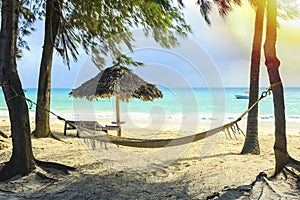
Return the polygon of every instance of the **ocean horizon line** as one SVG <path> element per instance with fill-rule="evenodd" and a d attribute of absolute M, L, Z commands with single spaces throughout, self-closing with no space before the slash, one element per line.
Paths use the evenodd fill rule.
<path fill-rule="evenodd" d="M 199 121 L 232 121 L 238 119 L 240 116 L 240 114 L 234 113 L 213 114 L 209 113 L 194 113 L 184 114 L 180 113 L 163 115 L 158 114 L 157 116 L 152 114 L 141 112 L 132 112 L 125 114 L 121 115 L 122 117 L 122 121 L 143 120 L 149 121 L 155 120 L 155 121 L 159 120 L 163 121 L 168 120 L 175 120 L 184 121 L 188 123 Z M 54 111 L 56 115 L 57 115 L 67 120 L 94 120 L 109 119 L 114 121 L 115 115 L 113 111 L 107 112 L 109 111 L 99 111 L 90 113 L 72 112 L 68 111 L 59 111 L 61 112 Z M 261 121 L 272 121 L 275 119 L 273 114 L 259 114 L 257 118 Z M 287 115 L 285 120 L 289 121 L 300 122 L 300 115 Z M 8 110 L 0 110 L 0 118 L 9 118 Z M 32 120 L 35 118 L 35 111 L 30 110 L 29 115 Z M 50 114 L 50 119 L 57 119 L 57 116 Z M 247 120 L 247 114 L 242 118 L 243 122 Z"/>
<path fill-rule="evenodd" d="M 205 89 L 210 88 L 215 89 L 223 89 L 221 88 L 230 89 L 249 89 L 249 87 L 245 86 L 234 86 L 218 87 L 209 87 L 201 86 L 185 87 L 164 87 L 157 85 L 157 87 L 173 89 L 186 89 L 190 88 L 195 89 L 199 88 L 200 89 Z M 77 88 L 65 87 L 53 87 L 50 89 L 72 89 L 70 90 Z M 293 89 L 293 88 L 298 89 L 300 89 L 300 86 L 284 86 L 284 88 Z M 30 89 L 39 89 L 36 87 L 24 87 L 23 89 L 25 90 Z M 262 89 L 266 89 L 270 86 L 261 86 L 258 88 Z M 1 86 L 0 89 L 2 89 Z"/>
<path fill-rule="evenodd" d="M 128 112 L 151 113 L 157 114 L 158 113 L 166 114 L 187 113 L 199 112 L 204 114 L 217 112 L 229 114 L 238 114 L 243 112 L 248 109 L 248 99 L 237 99 L 236 95 L 244 94 L 249 89 L 244 87 L 234 88 L 219 88 L 210 90 L 210 88 L 179 88 L 177 87 L 173 89 L 169 88 L 162 88 L 161 90 L 163 93 L 164 97 L 160 99 L 156 99 L 152 102 L 145 102 L 135 98 L 126 103 L 121 102 L 120 105 L 121 110 Z M 51 110 L 59 112 L 73 112 L 74 109 L 82 108 L 96 111 L 110 111 L 115 109 L 115 98 L 109 98 L 97 99 L 97 101 L 89 101 L 85 99 L 76 99 L 68 94 L 73 90 L 70 88 L 52 88 L 51 93 Z M 290 87 L 292 88 L 285 88 L 286 112 L 287 116 L 296 116 L 300 115 L 300 88 Z M 272 94 L 261 101 L 259 105 L 259 114 L 264 115 L 273 115 L 273 107 Z M 26 88 L 25 93 L 26 97 L 35 102 L 37 97 L 37 88 Z M 7 107 L 4 99 L 3 90 L 0 93 L 0 111 L 7 110 Z M 260 91 L 266 91 L 263 86 Z M 36 108 L 33 106 L 31 111 Z"/>

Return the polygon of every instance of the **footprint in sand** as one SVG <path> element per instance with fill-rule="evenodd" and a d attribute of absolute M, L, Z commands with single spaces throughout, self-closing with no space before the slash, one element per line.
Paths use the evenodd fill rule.
<path fill-rule="evenodd" d="M 152 175 L 159 177 L 163 177 L 164 178 L 169 176 L 169 173 L 164 169 L 158 169 L 154 171 L 153 170 Z"/>
<path fill-rule="evenodd" d="M 176 164 L 171 164 L 173 165 L 168 166 L 168 169 L 172 171 L 179 171 L 182 169 L 178 166 L 177 162 Z"/>
<path fill-rule="evenodd" d="M 189 162 L 184 162 L 180 163 L 176 162 L 171 164 L 167 166 L 154 165 L 157 167 L 155 167 L 156 169 L 150 173 L 154 176 L 161 177 L 167 177 L 172 174 L 176 174 L 177 172 L 187 168 L 192 166 L 191 165 Z"/>
<path fill-rule="evenodd" d="M 184 163 L 174 163 L 170 165 L 167 167 L 166 167 L 171 174 L 174 174 L 178 172 L 191 166 L 191 164 L 187 162 L 182 162 Z"/>

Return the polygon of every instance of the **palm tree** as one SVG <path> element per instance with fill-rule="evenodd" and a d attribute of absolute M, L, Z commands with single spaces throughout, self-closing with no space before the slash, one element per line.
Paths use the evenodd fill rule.
<path fill-rule="evenodd" d="M 263 29 L 265 10 L 266 4 L 266 0 L 253 1 L 252 4 L 256 9 L 256 16 L 255 21 L 254 34 L 252 46 L 251 60 L 250 67 L 250 89 L 248 106 L 249 108 L 255 103 L 258 98 L 259 92 L 259 83 L 260 65 L 261 55 L 262 41 Z M 245 142 L 242 150 L 241 154 L 260 154 L 260 150 L 258 136 L 258 104 L 248 113 L 247 120 L 247 129 Z"/>
<path fill-rule="evenodd" d="M 34 132 L 33 132 L 36 137 L 47 137 L 51 134 L 49 120 L 49 114 L 46 109 L 50 110 L 50 101 L 51 75 L 52 67 L 53 53 L 55 42 L 60 26 L 61 19 L 62 13 L 62 5 L 63 1 L 59 0 L 46 0 L 45 26 L 44 41 L 43 47 L 42 58 L 40 66 L 39 78 L 38 87 L 37 102 L 35 122 L 36 126 Z"/>
<path fill-rule="evenodd" d="M 267 18 L 266 39 L 264 45 L 265 64 L 267 68 L 270 82 L 272 88 L 275 120 L 275 141 L 274 148 L 276 165 L 275 166 L 275 176 L 279 173 L 287 166 L 292 166 L 299 170 L 300 170 L 300 162 L 292 158 L 287 152 L 286 129 L 284 97 L 284 93 L 279 71 L 280 62 L 276 54 L 277 24 L 277 0 L 267 0 L 266 2 L 264 0 L 260 1 L 256 1 L 257 5 L 257 9 L 255 27 L 259 30 L 255 30 L 252 53 L 251 63 L 251 82 L 253 78 L 256 83 L 252 85 L 252 89 L 258 89 L 258 84 L 259 66 L 259 61 L 258 57 L 260 54 L 259 46 L 261 46 L 261 34 L 260 32 L 263 25 L 264 9 L 266 4 Z M 207 22 L 210 23 L 209 16 L 209 12 L 211 8 L 210 2 L 206 0 L 197 0 L 200 5 L 201 12 Z M 245 144 L 249 143 L 257 141 L 257 128 L 255 128 L 253 132 L 249 130 L 248 135 L 248 139 L 245 143 L 244 147 L 245 151 L 252 148 L 254 151 L 250 150 L 250 152 L 255 152 L 256 146 Z M 225 7 L 219 12 L 225 14 L 229 11 L 226 2 L 231 6 L 230 1 L 217 1 L 218 5 Z M 250 117 L 248 117 L 248 122 L 254 119 L 255 126 L 257 127 L 257 111 Z M 287 17 L 293 18 L 299 14 L 295 12 L 291 14 L 285 10 Z M 253 94 L 253 101 L 257 99 L 258 95 L 256 91 Z M 224 6 L 221 2 L 225 2 Z M 258 142 L 256 144 L 258 147 Z"/>
<path fill-rule="evenodd" d="M 248 107 L 251 107 L 258 98 L 259 86 L 259 78 L 260 66 L 261 52 L 262 36 L 266 4 L 266 0 L 249 0 L 250 4 L 256 9 L 256 15 L 252 48 L 250 72 L 250 91 L 249 98 Z M 246 137 L 243 148 L 240 154 L 260 154 L 260 149 L 258 137 L 258 104 L 248 113 L 247 122 L 247 128 Z M 297 18 L 299 15 L 298 10 L 294 8 L 292 2 L 284 2 L 284 6 L 281 6 L 281 16 L 285 19 L 290 19 Z"/>
<path fill-rule="evenodd" d="M 8 179 L 18 174 L 21 175 L 28 175 L 35 167 L 30 135 L 30 128 L 28 108 L 25 99 L 23 98 L 24 94 L 20 80 L 17 71 L 16 56 L 17 48 L 16 48 L 18 29 L 18 8 L 19 4 L 18 0 L 2 0 L 2 8 L 0 42 L 0 68 L 1 72 L 0 79 L 8 109 L 11 125 L 12 142 L 13 144 L 12 155 L 10 159 L 0 171 L 0 181 Z"/>
<path fill-rule="evenodd" d="M 259 88 L 259 81 L 260 63 L 261 55 L 262 37 L 264 17 L 265 10 L 266 0 L 249 0 L 250 4 L 256 9 L 256 14 L 254 34 L 252 46 L 251 60 L 250 67 L 250 90 L 248 107 L 250 108 L 258 98 Z M 245 154 L 249 153 L 254 154 L 260 154 L 260 150 L 258 136 L 258 106 L 256 106 L 248 113 L 247 126 L 247 130 L 245 142 L 241 154 Z M 206 22 L 210 25 L 211 23 L 209 18 L 209 14 L 212 8 L 210 1 L 204 0 L 198 0 L 197 2 L 200 6 L 200 11 Z M 233 9 L 232 6 L 231 1 L 214 1 L 218 7 L 220 15 L 224 17 Z M 240 6 L 241 2 L 239 1 L 234 1 L 232 2 Z"/>
<path fill-rule="evenodd" d="M 285 107 L 284 98 L 284 94 L 282 82 L 279 71 L 280 62 L 276 54 L 277 27 L 277 0 L 267 0 L 267 18 L 266 35 L 266 39 L 264 45 L 265 64 L 268 72 L 270 84 L 272 88 L 274 109 L 275 121 L 275 142 L 274 146 L 275 158 L 275 175 L 281 172 L 286 166 L 290 165 L 300 170 L 300 162 L 294 159 L 289 155 L 287 150 L 286 131 Z"/>

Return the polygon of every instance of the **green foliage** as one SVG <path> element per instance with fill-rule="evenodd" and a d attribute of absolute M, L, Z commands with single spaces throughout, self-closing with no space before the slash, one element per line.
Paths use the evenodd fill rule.
<path fill-rule="evenodd" d="M 278 17 L 283 19 L 284 20 L 290 20 L 300 18 L 300 10 L 299 5 L 297 2 L 297 0 L 280 0 L 282 1 L 277 1 L 277 5 Z M 258 7 L 257 6 L 257 1 L 260 1 L 258 0 L 249 0 L 250 5 L 254 8 Z"/>
<path fill-rule="evenodd" d="M 161 45 L 168 48 L 176 45 L 177 41 L 174 33 L 178 33 L 181 35 L 186 36 L 191 30 L 190 26 L 186 24 L 184 17 L 179 9 L 183 7 L 182 1 L 178 0 L 178 8 L 173 3 L 173 1 L 167 0 L 106 0 L 73 0 L 67 1 L 57 0 L 62 6 L 61 24 L 58 35 L 56 38 L 54 45 L 59 54 L 63 56 L 63 59 L 69 67 L 71 56 L 76 62 L 78 54 L 78 47 L 82 46 L 86 53 L 92 53 L 93 61 L 100 67 L 105 65 L 105 56 L 118 57 L 122 55 L 120 48 L 121 45 L 125 45 L 129 50 L 133 50 L 132 44 L 134 40 L 131 32 L 133 28 L 142 28 L 146 36 L 151 36 Z M 45 0 L 20 0 L 19 5 L 20 16 L 19 21 L 18 50 L 17 55 L 21 55 L 23 49 L 30 49 L 24 37 L 34 31 L 34 22 L 38 19 L 42 19 L 45 15 Z"/>
<path fill-rule="evenodd" d="M 280 0 L 282 1 L 277 1 L 277 7 L 278 17 L 284 20 L 290 20 L 300 18 L 300 8 L 298 2 L 297 4 L 297 0 L 283 0 L 285 1 Z M 260 1 L 258 0 L 249 0 L 249 2 L 252 7 L 256 9 L 257 7 L 257 1 Z"/>
<path fill-rule="evenodd" d="M 211 23 L 209 16 L 211 12 L 214 3 L 214 5 L 218 8 L 220 16 L 224 17 L 228 16 L 226 15 L 233 10 L 234 5 L 241 6 L 242 3 L 241 0 L 197 0 L 196 2 L 200 9 L 200 12 L 209 26 Z M 285 20 L 300 18 L 300 10 L 299 5 L 298 5 L 296 0 L 283 0 L 281 1 L 277 1 L 278 11 L 278 17 L 279 17 Z M 249 4 L 254 8 L 256 9 L 257 7 L 257 2 L 260 0 L 248 0 Z"/>
<path fill-rule="evenodd" d="M 31 32 L 35 31 L 34 24 L 36 20 L 41 18 L 43 14 L 43 12 L 42 5 L 43 7 L 42 1 L 38 0 L 20 0 L 19 3 L 19 10 L 18 8 L 19 14 L 18 30 L 17 43 L 17 48 L 16 57 L 21 59 L 22 55 L 22 51 L 24 48 L 28 50 L 30 50 L 29 46 L 27 42 L 24 38 L 24 36 L 27 36 L 31 34 Z"/>
<path fill-rule="evenodd" d="M 300 10 L 299 5 L 296 0 L 285 0 L 283 1 L 277 1 L 278 10 L 278 17 L 279 17 L 285 20 L 288 20 L 300 18 Z"/>
<path fill-rule="evenodd" d="M 219 14 L 223 17 L 226 17 L 228 13 L 232 11 L 234 5 L 241 6 L 241 0 L 216 0 L 214 1 L 217 6 L 219 10 Z"/>
<path fill-rule="evenodd" d="M 197 0 L 197 6 L 198 4 L 200 8 L 200 12 L 202 16 L 203 16 L 205 20 L 208 25 L 211 25 L 211 22 L 209 16 L 211 12 L 212 6 L 211 2 L 210 2 L 207 0 Z"/>
<path fill-rule="evenodd" d="M 129 66 L 129 65 L 137 67 L 145 65 L 144 64 L 144 63 L 136 61 L 135 61 L 130 57 L 122 54 L 113 61 L 114 66 L 118 65 L 125 66 Z"/>
<path fill-rule="evenodd" d="M 177 44 L 177 41 L 174 32 L 184 36 L 191 31 L 190 26 L 185 23 L 184 18 L 178 7 L 173 6 L 171 1 L 161 0 L 124 0 L 114 1 L 88 0 L 84 1 L 80 0 L 73 0 L 64 3 L 62 31 L 69 30 L 65 35 L 69 35 L 69 42 L 73 43 L 73 47 L 80 44 L 88 54 L 93 52 L 93 60 L 99 67 L 104 66 L 105 62 L 104 57 L 106 56 L 117 57 L 121 54 L 119 46 L 126 45 L 130 51 L 133 49 L 132 43 L 134 39 L 131 32 L 132 28 L 143 28 L 145 35 L 151 35 L 162 46 L 169 48 Z M 72 46 L 67 48 L 72 49 Z M 76 51 L 73 56 L 76 56 Z"/>
<path fill-rule="evenodd" d="M 233 6 L 236 5 L 241 6 L 241 0 L 213 0 L 213 2 L 217 7 L 219 11 L 220 16 L 224 17 L 228 16 L 226 15 L 233 10 Z M 201 15 L 203 16 L 205 20 L 208 25 L 211 25 L 211 22 L 209 16 L 211 12 L 212 8 L 212 2 L 208 0 L 197 0 L 195 4 L 199 5 Z"/>

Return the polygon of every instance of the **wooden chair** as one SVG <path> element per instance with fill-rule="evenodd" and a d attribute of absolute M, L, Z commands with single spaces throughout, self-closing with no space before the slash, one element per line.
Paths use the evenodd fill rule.
<path fill-rule="evenodd" d="M 65 121 L 64 130 L 64 135 L 66 136 L 67 129 L 68 130 L 73 130 L 78 128 L 76 127 L 80 127 L 94 131 L 102 131 L 106 133 L 108 133 L 109 130 L 117 131 L 117 135 L 120 136 L 121 136 L 121 127 L 119 126 L 111 126 L 109 125 L 103 126 L 96 121 L 75 121 L 67 120 Z M 77 132 L 76 136 L 80 138 L 78 129 Z"/>

